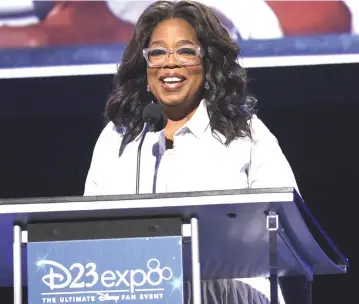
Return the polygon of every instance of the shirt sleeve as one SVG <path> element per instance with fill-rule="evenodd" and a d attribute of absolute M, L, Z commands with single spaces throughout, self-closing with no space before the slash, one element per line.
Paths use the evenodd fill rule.
<path fill-rule="evenodd" d="M 269 188 L 290 187 L 294 187 L 299 192 L 296 180 L 290 165 L 282 151 L 275 136 L 268 129 L 261 120 L 254 116 L 251 122 L 252 130 L 252 141 L 251 158 L 248 173 L 249 188 Z"/>
<path fill-rule="evenodd" d="M 84 192 L 84 196 L 96 196 L 101 195 L 100 187 L 99 186 L 96 181 L 94 173 L 94 169 L 92 165 L 91 165 L 86 179 Z"/>
<path fill-rule="evenodd" d="M 113 152 L 119 137 L 114 124 L 111 122 L 106 125 L 106 126 L 101 133 L 95 145 L 92 157 L 90 166 L 85 183 L 84 192 L 84 196 L 93 196 L 104 195 L 102 179 L 105 168 L 108 167 L 108 163 L 111 158 L 109 158 L 109 154 Z"/>

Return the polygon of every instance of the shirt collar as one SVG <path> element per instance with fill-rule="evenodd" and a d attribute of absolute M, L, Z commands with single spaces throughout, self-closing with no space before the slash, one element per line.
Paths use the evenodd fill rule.
<path fill-rule="evenodd" d="M 205 100 L 202 100 L 199 105 L 194 114 L 189 121 L 178 130 L 175 134 L 175 136 L 185 135 L 188 131 L 194 135 L 198 139 L 201 137 L 209 126 L 210 122 L 209 116 L 208 114 Z M 159 140 L 160 154 L 163 154 L 166 150 L 166 144 L 165 133 L 163 129 L 159 134 Z"/>
<path fill-rule="evenodd" d="M 207 109 L 205 100 L 202 100 L 199 105 L 194 114 L 189 121 L 180 128 L 175 134 L 175 136 L 178 135 L 185 134 L 187 130 L 188 131 L 189 131 L 198 139 L 202 136 L 209 126 L 210 125 L 210 121 Z M 162 131 L 158 132 L 159 134 L 159 141 L 164 143 L 165 141 L 165 137 L 163 129 Z M 143 130 L 142 130 L 140 134 L 136 137 L 135 141 L 139 140 L 142 134 Z"/>
<path fill-rule="evenodd" d="M 179 133 L 182 129 L 186 128 L 197 138 L 199 139 L 204 133 L 209 126 L 210 125 L 210 121 L 209 116 L 208 114 L 205 100 L 202 100 L 199 105 L 191 119 L 178 131 Z"/>

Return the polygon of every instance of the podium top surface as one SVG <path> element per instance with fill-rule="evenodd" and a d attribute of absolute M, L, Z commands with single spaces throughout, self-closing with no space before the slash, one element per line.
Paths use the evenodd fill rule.
<path fill-rule="evenodd" d="M 194 215 L 199 218 L 200 228 L 200 240 L 201 270 L 203 279 L 268 276 L 269 272 L 268 233 L 265 214 L 269 209 L 278 212 L 280 225 L 279 236 L 280 275 L 327 274 L 340 274 L 346 272 L 348 261 L 321 228 L 294 188 L 276 188 L 274 189 L 254 189 L 154 194 L 42 198 L 0 199 L 0 227 L 3 236 L 0 240 L 0 286 L 12 286 L 12 228 L 14 221 L 26 228 L 27 223 L 39 221 L 102 219 L 109 219 L 128 217 L 177 216 L 185 220 Z M 187 262 L 190 252 L 188 246 L 184 246 L 185 269 L 191 266 Z M 288 242 L 300 256 L 293 255 L 287 247 Z M 301 268 L 298 262 L 298 257 L 301 261 Z"/>
<path fill-rule="evenodd" d="M 146 209 L 153 208 L 177 207 L 214 205 L 271 202 L 290 202 L 294 201 L 296 193 L 293 188 L 276 188 L 274 189 L 252 189 L 230 190 L 206 191 L 171 193 L 128 195 L 85 196 L 50 197 L 11 199 L 0 199 L 0 214 L 48 213 L 83 211 L 120 210 Z M 153 213 L 158 213 L 154 208 Z M 301 200 L 298 195 L 297 199 Z"/>

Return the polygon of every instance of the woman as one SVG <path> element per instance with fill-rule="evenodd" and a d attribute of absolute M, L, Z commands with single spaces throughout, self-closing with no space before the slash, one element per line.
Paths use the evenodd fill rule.
<path fill-rule="evenodd" d="M 124 54 L 115 79 L 115 88 L 106 105 L 105 114 L 110 121 L 101 134 L 96 144 L 85 187 L 85 195 L 128 194 L 136 192 L 136 165 L 138 138 L 143 128 L 142 111 L 147 104 L 153 101 L 160 105 L 169 119 L 164 131 L 147 134 L 142 149 L 140 193 L 230 189 L 261 187 L 276 187 L 297 186 L 292 171 L 275 138 L 260 120 L 254 115 L 256 100 L 247 92 L 247 81 L 245 71 L 236 61 L 240 50 L 213 13 L 203 4 L 186 1 L 160 1 L 153 4 L 140 16 L 133 36 Z M 265 278 L 235 280 L 221 280 L 202 283 L 204 303 L 267 303 L 269 295 L 269 282 Z"/>

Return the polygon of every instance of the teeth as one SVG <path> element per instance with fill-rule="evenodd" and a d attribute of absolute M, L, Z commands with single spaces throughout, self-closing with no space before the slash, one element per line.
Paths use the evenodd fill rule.
<path fill-rule="evenodd" d="M 179 82 L 183 80 L 182 79 L 178 77 L 165 77 L 167 78 L 163 78 L 163 81 L 167 83 L 175 82 Z"/>

